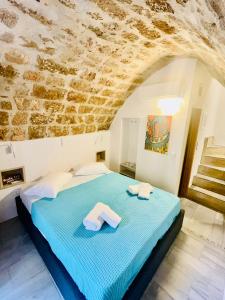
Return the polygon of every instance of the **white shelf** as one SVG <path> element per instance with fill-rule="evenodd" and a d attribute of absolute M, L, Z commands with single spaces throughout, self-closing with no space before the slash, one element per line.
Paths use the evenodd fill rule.
<path fill-rule="evenodd" d="M 125 162 L 126 163 L 121 163 L 121 165 L 119 165 L 131 171 L 135 172 L 136 170 L 136 164 L 135 163 Z"/>
<path fill-rule="evenodd" d="M 136 167 L 135 163 L 125 162 L 126 163 L 121 163 L 120 166 L 120 174 L 127 176 L 131 178 L 135 178 Z"/>

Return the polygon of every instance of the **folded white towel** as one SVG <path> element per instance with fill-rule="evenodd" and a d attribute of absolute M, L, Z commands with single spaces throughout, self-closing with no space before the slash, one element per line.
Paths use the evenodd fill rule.
<path fill-rule="evenodd" d="M 139 191 L 139 184 L 135 184 L 137 185 L 129 185 L 128 188 L 129 193 L 133 195 L 137 195 Z"/>
<path fill-rule="evenodd" d="M 144 199 L 149 199 L 149 195 L 153 190 L 154 189 L 153 186 L 152 186 L 148 183 L 140 183 L 139 188 L 138 197 Z"/>
<path fill-rule="evenodd" d="M 104 208 L 100 216 L 101 216 L 102 219 L 108 223 L 111 227 L 116 228 L 119 224 L 121 221 L 121 217 L 112 210 L 109 206 L 105 205 L 104 204 Z"/>
<path fill-rule="evenodd" d="M 103 210 L 103 203 L 98 202 L 95 206 L 88 214 L 84 219 L 83 222 L 83 224 L 87 230 L 97 231 L 100 230 L 104 222 L 104 221 L 100 216 Z"/>
<path fill-rule="evenodd" d="M 121 221 L 121 217 L 117 214 L 107 205 L 103 203 L 99 202 L 95 205 L 95 206 L 88 214 L 83 220 L 83 224 L 87 230 L 98 231 L 100 230 L 105 220 L 111 227 L 116 228 Z"/>

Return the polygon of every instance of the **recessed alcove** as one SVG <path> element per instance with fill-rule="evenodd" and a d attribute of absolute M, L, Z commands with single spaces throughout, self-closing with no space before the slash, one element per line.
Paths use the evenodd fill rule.
<path fill-rule="evenodd" d="M 21 168 L 16 168 L 12 169 L 2 170 L 0 173 L 0 188 L 3 189 L 9 187 L 15 186 L 21 184 L 25 182 L 25 178 L 24 169 L 23 167 L 19 167 Z"/>
<path fill-rule="evenodd" d="M 96 153 L 96 162 L 104 162 L 106 158 L 106 152 L 104 151 L 100 151 Z"/>
<path fill-rule="evenodd" d="M 120 169 L 120 173 L 129 177 L 135 178 L 136 169 L 137 151 L 138 143 L 137 145 L 138 139 L 139 129 L 140 119 L 136 118 L 123 118 L 122 121 L 122 135 L 121 152 Z"/>

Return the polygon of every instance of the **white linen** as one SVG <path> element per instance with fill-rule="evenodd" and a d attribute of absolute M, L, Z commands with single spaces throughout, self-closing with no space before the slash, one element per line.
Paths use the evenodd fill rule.
<path fill-rule="evenodd" d="M 98 175 L 80 176 L 76 176 L 72 177 L 70 181 L 65 184 L 61 189 L 60 191 L 62 191 L 73 187 L 92 180 L 105 174 L 100 174 L 102 175 Z M 20 197 L 23 203 L 31 215 L 31 208 L 33 203 L 41 199 L 42 197 L 35 196 L 31 196 L 27 195 L 24 193 L 27 188 L 34 184 L 27 184 L 29 185 L 25 185 L 23 189 L 20 192 Z"/>
<path fill-rule="evenodd" d="M 28 196 L 35 196 L 43 198 L 45 197 L 50 198 L 56 198 L 58 193 L 66 183 L 70 181 L 72 177 L 72 173 L 68 172 L 54 172 L 56 173 L 51 173 L 41 179 L 35 183 L 24 191 L 24 194 Z"/>
<path fill-rule="evenodd" d="M 103 210 L 101 214 L 100 215 L 101 218 L 108 223 L 111 227 L 116 228 L 119 224 L 121 221 L 121 217 L 107 205 L 104 204 Z"/>
<path fill-rule="evenodd" d="M 129 185 L 128 188 L 129 193 L 133 195 L 137 195 L 139 191 L 139 184 L 135 185 Z"/>
<path fill-rule="evenodd" d="M 149 194 L 152 192 L 154 188 L 148 183 L 140 183 L 139 188 L 138 197 L 144 199 L 149 199 Z"/>
<path fill-rule="evenodd" d="M 98 231 L 101 229 L 102 225 L 104 222 L 103 217 L 102 219 L 101 214 L 104 209 L 104 205 L 100 202 L 98 202 L 95 206 L 88 214 L 84 219 L 83 222 L 83 224 L 87 230 Z"/>
<path fill-rule="evenodd" d="M 149 194 L 153 191 L 154 187 L 151 184 L 142 182 L 141 183 L 134 185 L 129 185 L 128 188 L 128 192 L 132 194 L 133 195 L 138 195 L 139 198 L 148 199 L 149 199 Z"/>
<path fill-rule="evenodd" d="M 119 224 L 121 221 L 121 217 L 117 214 L 107 205 L 103 203 L 99 202 L 95 205 L 95 206 L 88 214 L 83 220 L 83 224 L 87 230 L 98 231 L 100 230 L 104 222 L 108 223 L 111 227 L 116 228 Z"/>
<path fill-rule="evenodd" d="M 76 171 L 75 169 L 74 175 L 76 176 L 85 175 L 93 175 L 106 174 L 110 172 L 108 168 L 106 167 L 104 163 L 100 162 L 93 162 L 95 163 L 91 163 L 80 166 Z"/>

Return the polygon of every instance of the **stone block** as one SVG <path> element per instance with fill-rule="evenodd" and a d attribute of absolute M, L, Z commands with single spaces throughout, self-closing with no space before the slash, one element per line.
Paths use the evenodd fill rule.
<path fill-rule="evenodd" d="M 8 112 L 0 111 L 0 125 L 4 126 L 9 125 L 9 116 Z"/>
<path fill-rule="evenodd" d="M 47 115 L 39 113 L 32 113 L 30 119 L 31 124 L 36 125 L 45 125 L 50 123 L 53 122 L 54 118 L 54 116 L 52 115 Z"/>
<path fill-rule="evenodd" d="M 33 139 L 44 138 L 46 135 L 46 130 L 47 130 L 46 126 L 29 126 L 28 129 L 28 133 L 29 139 Z"/>
<path fill-rule="evenodd" d="M 85 129 L 85 132 L 88 133 L 95 132 L 96 130 L 96 126 L 94 125 L 87 125 Z"/>
<path fill-rule="evenodd" d="M 26 64 L 28 63 L 28 59 L 25 54 L 20 51 L 16 49 L 13 49 L 5 53 L 5 59 L 10 62 L 12 63 L 19 64 Z"/>
<path fill-rule="evenodd" d="M 27 112 L 16 112 L 12 119 L 12 125 L 23 125 L 27 124 L 28 114 Z"/>
<path fill-rule="evenodd" d="M 25 71 L 23 75 L 23 78 L 26 80 L 36 81 L 40 81 L 44 80 L 44 76 L 39 72 L 33 71 Z"/>
<path fill-rule="evenodd" d="M 71 131 L 73 135 L 80 134 L 84 133 L 85 127 L 84 125 L 80 125 L 76 126 L 72 126 Z"/>
<path fill-rule="evenodd" d="M 15 27 L 15 24 L 16 26 L 18 20 L 18 16 L 13 12 L 3 8 L 1 8 L 0 11 L 0 22 L 1 22 L 7 26 L 7 27 L 11 28 Z"/>
<path fill-rule="evenodd" d="M 62 124 L 75 124 L 77 123 L 76 116 L 71 114 L 59 114 L 58 116 L 57 114 L 56 121 L 57 123 Z"/>
<path fill-rule="evenodd" d="M 17 73 L 16 69 L 11 65 L 3 66 L 1 63 L 0 65 L 0 76 L 10 79 L 12 79 L 16 77 Z"/>
<path fill-rule="evenodd" d="M 45 110 L 48 112 L 62 112 L 64 108 L 64 106 L 61 102 L 49 101 L 45 101 L 44 106 Z"/>
<path fill-rule="evenodd" d="M 94 107 L 83 105 L 82 104 L 79 108 L 78 113 L 83 114 L 89 113 L 92 112 L 93 108 Z"/>
<path fill-rule="evenodd" d="M 38 98 L 43 99 L 54 100 L 63 99 L 66 92 L 66 90 L 57 88 L 49 89 L 44 86 L 40 85 L 38 85 L 34 84 L 33 89 L 33 96 L 37 97 Z"/>
<path fill-rule="evenodd" d="M 76 106 L 72 105 L 70 105 L 66 107 L 65 113 L 77 113 L 77 109 Z"/>
<path fill-rule="evenodd" d="M 7 128 L 0 128 L 0 140 L 4 141 L 9 139 L 9 129 Z"/>
<path fill-rule="evenodd" d="M 50 137 L 56 137 L 65 136 L 69 134 L 69 128 L 66 126 L 49 126 L 47 130 L 47 135 Z"/>
<path fill-rule="evenodd" d="M 83 103 L 87 101 L 87 96 L 84 94 L 78 93 L 73 91 L 69 91 L 71 92 L 68 92 L 67 96 L 67 100 L 70 101 L 72 101 L 76 103 Z"/>
<path fill-rule="evenodd" d="M 21 141 L 26 139 L 26 130 L 24 128 L 20 127 L 13 127 L 10 132 L 12 142 L 13 141 Z"/>
<path fill-rule="evenodd" d="M 14 35 L 13 34 L 9 32 L 6 32 L 0 35 L 0 40 L 4 42 L 9 44 L 13 43 L 14 39 Z"/>
<path fill-rule="evenodd" d="M 5 110 L 12 110 L 12 105 L 10 101 L 1 101 L 0 104 L 0 109 Z"/>
<path fill-rule="evenodd" d="M 107 99 L 108 98 L 103 97 L 94 96 L 90 97 L 89 103 L 91 104 L 98 105 L 102 105 L 106 103 Z"/>

